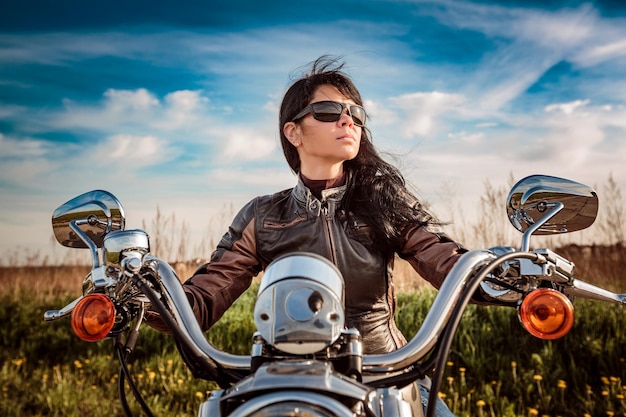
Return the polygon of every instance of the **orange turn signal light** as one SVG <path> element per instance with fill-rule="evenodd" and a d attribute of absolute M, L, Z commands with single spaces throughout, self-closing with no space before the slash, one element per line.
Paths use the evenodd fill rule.
<path fill-rule="evenodd" d="M 89 294 L 81 299 L 72 311 L 71 320 L 71 326 L 73 331 L 80 339 L 91 342 L 103 340 L 109 334 L 115 323 L 116 313 L 114 304 L 108 297 L 102 294 Z"/>
<path fill-rule="evenodd" d="M 572 303 L 565 295 L 558 291 L 547 288 L 540 288 L 529 293 L 524 299 L 519 309 L 519 314 L 520 320 L 525 329 L 534 336 L 542 339 L 549 340 L 557 339 L 567 334 L 573 326 L 574 318 L 574 308 Z"/>

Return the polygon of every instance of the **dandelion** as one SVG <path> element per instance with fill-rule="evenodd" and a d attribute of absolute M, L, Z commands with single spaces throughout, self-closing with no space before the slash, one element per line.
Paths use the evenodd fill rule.
<path fill-rule="evenodd" d="M 486 403 L 484 400 L 478 400 L 476 403 L 476 404 L 478 408 L 478 413 L 480 417 L 482 417 L 484 414 L 483 408 L 485 407 Z"/>
<path fill-rule="evenodd" d="M 466 368 L 462 367 L 459 368 L 460 380 L 460 386 L 462 389 L 466 387 L 466 383 L 465 376 Z"/>
<path fill-rule="evenodd" d="M 22 358 L 18 358 L 20 359 L 12 359 L 11 362 L 18 367 L 19 367 L 24 363 L 26 359 Z"/>
<path fill-rule="evenodd" d="M 529 408 L 528 412 L 529 414 L 529 416 L 537 416 L 539 413 L 537 409 L 533 408 Z"/>
<path fill-rule="evenodd" d="M 512 361 L 511 363 L 512 375 L 513 383 L 516 384 L 517 384 L 518 380 L 517 379 L 517 370 L 516 372 L 517 365 L 516 361 Z"/>
<path fill-rule="evenodd" d="M 606 410 L 606 415 L 610 417 L 614 416 L 614 412 L 609 410 L 607 412 Z"/>
<path fill-rule="evenodd" d="M 540 397 L 543 397 L 542 387 L 541 386 L 541 382 L 543 379 L 542 375 L 536 374 L 533 377 L 533 378 L 536 382 L 538 392 Z"/>
<path fill-rule="evenodd" d="M 204 393 L 203 393 L 199 391 L 197 391 L 195 395 L 201 400 L 204 399 Z"/>
<path fill-rule="evenodd" d="M 558 380 L 557 385 L 558 388 L 564 390 L 567 386 L 566 381 L 562 380 Z"/>
<path fill-rule="evenodd" d="M 81 369 L 83 366 L 81 362 L 79 361 L 81 360 L 75 360 L 74 362 L 74 366 L 79 369 Z"/>

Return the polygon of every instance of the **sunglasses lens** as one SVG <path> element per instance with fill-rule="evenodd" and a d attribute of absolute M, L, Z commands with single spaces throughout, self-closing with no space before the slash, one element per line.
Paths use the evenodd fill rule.
<path fill-rule="evenodd" d="M 331 101 L 323 101 L 321 102 L 312 103 L 312 109 L 313 115 L 318 121 L 327 122 L 334 122 L 339 120 L 344 110 L 343 104 Z M 364 126 L 366 116 L 365 111 L 361 106 L 351 105 L 350 108 L 350 113 L 356 125 L 360 126 Z"/>
<path fill-rule="evenodd" d="M 324 122 L 333 122 L 339 120 L 343 111 L 343 107 L 340 103 L 328 101 L 313 103 L 312 108 L 314 117 L 318 120 Z"/>
<path fill-rule="evenodd" d="M 364 126 L 366 117 L 365 111 L 361 106 L 353 105 L 351 106 L 350 107 L 350 113 L 354 122 L 357 126 Z"/>

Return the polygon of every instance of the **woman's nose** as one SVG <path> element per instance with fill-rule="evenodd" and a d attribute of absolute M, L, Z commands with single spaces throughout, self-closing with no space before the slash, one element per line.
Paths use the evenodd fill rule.
<path fill-rule="evenodd" d="M 345 108 L 339 120 L 339 122 L 340 126 L 349 125 L 353 125 L 354 121 L 352 117 L 349 113 L 349 109 Z"/>

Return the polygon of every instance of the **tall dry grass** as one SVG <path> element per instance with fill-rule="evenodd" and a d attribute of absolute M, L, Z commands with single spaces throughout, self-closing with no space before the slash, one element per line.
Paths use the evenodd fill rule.
<path fill-rule="evenodd" d="M 621 191 L 610 174 L 606 184 L 599 188 L 600 206 L 598 217 L 594 225 L 589 229 L 565 235 L 545 237 L 534 237 L 531 243 L 535 247 L 546 247 L 551 248 L 576 264 L 578 277 L 593 283 L 607 283 L 616 290 L 626 291 L 626 284 L 622 284 L 622 271 L 626 265 L 626 254 L 624 250 L 626 234 L 626 215 Z M 24 291 L 38 297 L 47 297 L 62 294 L 74 294 L 80 291 L 82 280 L 88 272 L 90 259 L 88 251 L 62 248 L 51 237 L 51 243 L 57 247 L 52 254 L 59 259 L 55 259 L 25 250 L 16 250 L 14 254 L 5 257 L 0 265 L 0 293 L 16 293 Z M 158 207 L 154 218 L 148 222 L 144 220 L 142 226 L 150 236 L 152 255 L 171 261 L 180 279 L 188 278 L 199 265 L 207 260 L 221 234 L 228 226 L 235 212 L 231 204 L 225 205 L 207 229 L 206 238 L 195 245 L 190 244 L 190 225 L 176 217 L 175 213 L 165 215 Z M 466 216 L 461 209 L 452 212 L 450 223 L 446 230 L 449 235 L 470 249 L 483 248 L 500 245 L 519 247 L 521 236 L 509 223 L 504 213 L 503 204 L 510 188 L 517 181 L 511 175 L 506 186 L 496 187 L 486 180 L 483 191 L 478 198 L 479 215 Z M 397 259 L 394 274 L 397 290 L 401 292 L 411 292 L 428 284 L 404 261 Z"/>

